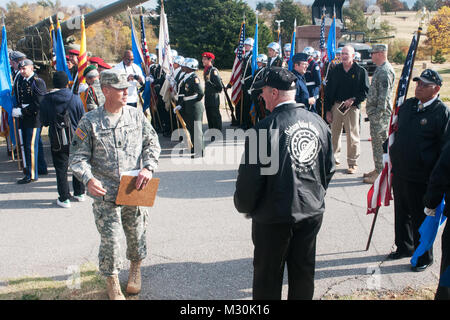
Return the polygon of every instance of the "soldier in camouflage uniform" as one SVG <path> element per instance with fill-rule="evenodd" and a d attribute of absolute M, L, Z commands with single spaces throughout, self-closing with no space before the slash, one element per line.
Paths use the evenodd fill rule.
<path fill-rule="evenodd" d="M 221 78 L 217 69 L 213 66 L 213 62 L 215 58 L 214 54 L 209 52 L 204 52 L 202 55 L 202 61 L 204 68 L 204 77 L 205 85 L 204 100 L 205 108 L 208 124 L 208 129 L 215 129 L 222 130 L 222 118 L 220 112 L 220 97 L 219 95 L 222 90 Z"/>
<path fill-rule="evenodd" d="M 84 70 L 83 74 L 86 79 L 86 81 L 89 86 L 85 94 L 85 101 L 86 111 L 90 111 L 100 106 L 105 104 L 105 98 L 102 92 L 99 79 L 99 73 L 97 69 L 94 65 L 90 65 Z"/>
<path fill-rule="evenodd" d="M 124 230 L 127 242 L 127 257 L 131 262 L 127 289 L 128 293 L 135 294 L 139 292 L 141 287 L 140 270 L 140 263 L 147 255 L 146 242 L 146 234 L 147 212 L 143 207 L 120 206 L 115 204 L 121 174 L 131 170 L 140 170 L 136 182 L 136 189 L 142 189 L 152 177 L 152 173 L 156 169 L 160 152 L 160 147 L 157 135 L 153 128 L 142 112 L 126 104 L 128 84 L 126 75 L 122 70 L 104 70 L 100 76 L 100 82 L 105 98 L 105 104 L 87 113 L 80 121 L 72 142 L 70 153 L 70 168 L 76 177 L 86 185 L 90 196 L 94 199 L 93 210 L 97 228 L 101 237 L 99 252 L 99 268 L 101 273 L 107 277 L 107 287 L 110 300 L 121 300 L 125 299 L 121 291 L 118 278 L 121 263 L 119 253 L 119 240 L 120 228 Z"/>
<path fill-rule="evenodd" d="M 381 44 L 373 45 L 372 54 L 372 60 L 378 66 L 373 76 L 367 99 L 366 110 L 370 123 L 370 133 L 372 140 L 372 146 L 375 169 L 368 173 L 364 173 L 364 182 L 372 185 L 383 168 L 383 142 L 388 138 L 388 130 L 392 109 L 391 99 L 395 77 L 394 71 L 391 65 L 387 60 L 387 45 Z"/>

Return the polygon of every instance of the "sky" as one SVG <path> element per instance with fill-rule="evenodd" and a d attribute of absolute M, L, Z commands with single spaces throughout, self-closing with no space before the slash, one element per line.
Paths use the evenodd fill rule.
<path fill-rule="evenodd" d="M 86 0 L 61 0 L 62 6 L 70 6 L 84 4 L 88 3 L 92 3 L 92 1 Z M 95 6 L 100 7 L 115 2 L 115 0 L 95 0 Z M 255 8 L 258 2 L 276 2 L 269 0 L 245 0 L 252 8 Z M 157 0 L 149 0 L 143 5 L 147 8 L 152 8 L 156 7 Z M 26 2 L 31 3 L 35 1 L 30 0 L 13 0 L 20 5 Z M 300 0 L 301 3 L 310 5 L 315 1 L 313 0 Z M 410 8 L 414 4 L 416 0 L 401 0 L 407 2 Z M 0 6 L 5 6 L 11 0 L 0 0 Z M 376 0 L 371 1 L 376 2 Z"/>

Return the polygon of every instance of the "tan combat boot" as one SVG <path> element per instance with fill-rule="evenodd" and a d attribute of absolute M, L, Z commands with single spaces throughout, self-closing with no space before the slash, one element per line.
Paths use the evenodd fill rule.
<path fill-rule="evenodd" d="M 365 183 L 369 184 L 373 184 L 375 182 L 378 177 L 378 173 L 376 173 L 372 175 L 364 178 L 363 181 Z"/>
<path fill-rule="evenodd" d="M 363 174 L 363 178 L 365 178 L 369 177 L 373 175 L 376 175 L 377 177 L 378 173 L 376 169 L 375 169 L 367 173 L 365 173 Z"/>
<path fill-rule="evenodd" d="M 141 290 L 141 271 L 140 267 L 142 259 L 141 261 L 131 261 L 128 282 L 126 292 L 130 294 L 138 294 Z"/>
<path fill-rule="evenodd" d="M 119 281 L 118 276 L 119 275 L 115 275 L 111 276 L 108 276 L 106 280 L 107 280 L 107 292 L 110 300 L 126 300 L 126 299 L 121 290 Z"/>

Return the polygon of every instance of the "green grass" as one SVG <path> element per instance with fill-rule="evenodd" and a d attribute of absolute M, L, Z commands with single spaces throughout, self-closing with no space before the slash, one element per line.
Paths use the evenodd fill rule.
<path fill-rule="evenodd" d="M 98 274 L 97 269 L 93 264 L 86 264 L 80 267 L 80 284 L 79 289 L 70 289 L 65 280 L 59 281 L 44 277 L 27 277 L 16 279 L 11 279 L 4 281 L 8 284 L 4 287 L 0 287 L 0 300 L 103 300 L 108 299 L 106 292 L 106 282 L 104 278 Z"/>

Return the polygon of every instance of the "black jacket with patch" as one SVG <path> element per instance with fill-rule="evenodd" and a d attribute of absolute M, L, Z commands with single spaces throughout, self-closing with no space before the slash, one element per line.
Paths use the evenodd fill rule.
<path fill-rule="evenodd" d="M 293 103 L 287 103 L 279 106 L 267 117 L 256 124 L 254 128 L 247 131 L 248 136 L 255 136 L 257 141 L 246 138 L 244 157 L 239 169 L 234 197 L 235 206 L 239 212 L 245 213 L 257 222 L 266 224 L 281 223 L 295 223 L 307 218 L 323 214 L 325 207 L 324 198 L 331 179 L 335 171 L 335 166 L 332 150 L 331 133 L 327 125 L 317 114 L 307 111 L 300 105 Z M 275 155 L 267 158 L 267 154 Z"/>

